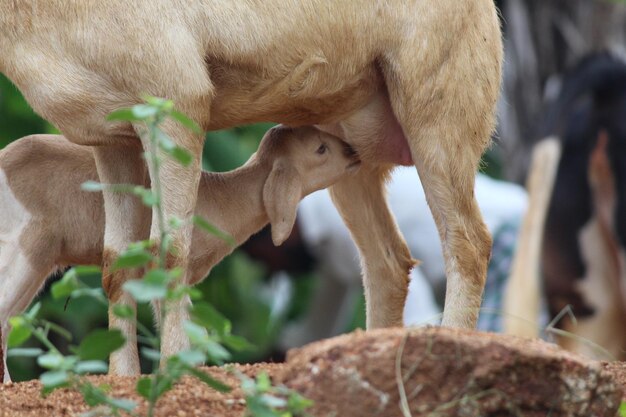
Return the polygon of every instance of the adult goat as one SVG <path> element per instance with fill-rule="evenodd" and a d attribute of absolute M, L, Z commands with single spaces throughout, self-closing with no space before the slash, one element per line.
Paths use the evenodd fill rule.
<path fill-rule="evenodd" d="M 138 183 L 146 167 L 141 160 L 142 143 L 133 124 L 105 122 L 107 113 L 139 102 L 142 94 L 167 97 L 208 131 L 258 121 L 273 121 L 292 126 L 313 125 L 344 138 L 358 153 L 364 163 L 358 175 L 332 186 L 332 197 L 359 248 L 364 273 L 368 328 L 401 325 L 409 272 L 414 263 L 385 201 L 384 181 L 394 164 L 416 165 L 442 241 L 448 280 L 444 326 L 475 327 L 491 244 L 472 192 L 479 158 L 490 141 L 501 74 L 502 48 L 498 17 L 492 0 L 422 2 L 415 0 L 362 1 L 284 0 L 197 1 L 163 0 L 112 1 L 80 0 L 0 0 L 0 70 L 16 84 L 35 111 L 58 127 L 71 142 L 93 146 L 99 177 L 102 183 Z M 114 259 L 132 241 L 143 238 L 132 233 L 142 211 L 131 197 L 105 191 L 104 284 L 112 301 L 133 303 L 120 287 L 129 273 L 109 270 Z M 188 169 L 166 162 L 158 174 L 165 190 L 162 203 L 166 215 L 186 219 L 193 213 L 200 174 L 200 155 L 204 138 L 168 121 L 162 127 L 178 145 L 189 149 L 195 160 Z M 185 300 L 172 307 L 163 324 L 162 354 L 167 355 L 185 348 L 189 341 L 171 337 L 184 315 Z M 192 226 L 179 229 L 173 239 L 177 255 L 169 260 L 169 267 L 188 265 Z M 277 244 L 286 238 L 288 228 L 277 227 L 273 237 Z M 139 369 L 124 369 L 113 361 L 112 373 L 137 373 Z M 159 237 L 158 223 L 152 223 L 151 238 Z"/>

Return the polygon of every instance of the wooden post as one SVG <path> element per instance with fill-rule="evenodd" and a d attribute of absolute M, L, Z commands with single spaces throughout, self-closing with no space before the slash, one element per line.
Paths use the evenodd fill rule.
<path fill-rule="evenodd" d="M 543 140 L 536 144 L 533 150 L 531 165 L 527 181 L 527 188 L 529 195 L 527 212 L 524 218 L 517 245 L 510 276 L 505 290 L 503 306 L 504 314 L 503 320 L 504 326 L 504 333 L 520 336 L 534 338 L 539 336 L 539 318 L 541 287 L 540 268 L 540 256 L 545 222 L 561 154 L 561 144 L 557 138 L 552 137 Z"/>

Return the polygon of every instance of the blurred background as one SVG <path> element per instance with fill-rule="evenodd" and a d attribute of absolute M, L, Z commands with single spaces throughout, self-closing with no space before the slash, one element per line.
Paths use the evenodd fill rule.
<path fill-rule="evenodd" d="M 581 107 L 580 98 L 591 91 L 593 105 L 598 102 L 597 85 L 587 79 L 578 80 L 585 86 L 564 105 L 563 78 L 593 53 L 614 65 L 613 78 L 601 74 L 591 78 L 604 80 L 603 91 L 626 91 L 619 72 L 626 45 L 626 2 L 603 0 L 499 0 L 505 44 L 505 59 L 503 93 L 498 108 L 499 123 L 493 146 L 485 156 L 481 170 L 485 174 L 476 193 L 491 230 L 496 237 L 485 309 L 488 317 L 482 320 L 482 329 L 500 331 L 502 325 L 489 319 L 501 308 L 501 296 L 514 252 L 515 240 L 524 215 L 527 199 L 522 187 L 528 172 L 532 147 L 550 133 L 565 137 L 567 129 L 577 129 L 562 112 L 589 111 L 591 124 L 598 122 L 597 108 Z M 236 361 L 280 360 L 286 348 L 364 326 L 364 303 L 360 288 L 357 256 L 328 204 L 327 196 L 321 193 L 305 200 L 299 213 L 298 228 L 279 251 L 269 247 L 267 233 L 262 232 L 218 265 L 199 287 L 205 298 L 233 322 L 233 332 L 246 338 L 255 346 L 254 350 L 234 355 Z M 443 270 L 438 240 L 421 194 L 414 170 L 401 169 L 391 183 L 390 199 L 414 256 L 425 263 L 413 276 L 416 311 L 407 311 L 407 316 L 416 315 L 412 323 L 436 322 L 443 295 Z M 272 124 L 258 124 L 207 134 L 203 163 L 206 170 L 225 171 L 241 166 L 255 150 L 261 137 Z M 56 133 L 56 129 L 35 115 L 12 84 L 0 74 L 0 148 L 21 137 L 35 133 Z M 46 290 L 56 277 L 51 279 L 38 298 L 42 301 L 42 316 L 65 327 L 79 340 L 93 328 L 107 326 L 106 309 L 87 299 L 72 300 L 66 307 L 65 301 L 53 301 Z M 35 378 L 40 371 L 32 360 L 9 358 L 9 368 L 15 381 Z M 597 131 L 587 126 L 577 126 L 595 143 Z M 145 308 L 140 311 L 140 319 L 148 325 L 152 322 L 151 312 Z M 621 130 L 608 122 L 611 139 L 614 143 Z M 601 110 L 614 109 L 616 99 L 612 94 Z M 413 185 L 416 190 L 414 200 L 403 198 Z M 554 315 L 548 299 L 543 315 Z M 99 286 L 99 276 L 85 280 L 91 285 Z M 626 120 L 626 111 L 613 115 L 615 120 Z M 613 165 L 616 175 L 626 168 L 617 167 Z M 620 233 L 616 230 L 616 242 L 621 243 Z"/>

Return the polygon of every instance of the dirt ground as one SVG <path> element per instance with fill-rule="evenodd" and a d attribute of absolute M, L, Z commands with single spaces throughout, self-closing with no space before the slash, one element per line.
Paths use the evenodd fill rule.
<path fill-rule="evenodd" d="M 401 411 L 402 397 L 406 398 L 406 409 L 413 417 L 466 416 L 558 416 L 613 417 L 621 398 L 626 399 L 626 363 L 603 363 L 588 361 L 542 342 L 517 339 L 504 336 L 437 328 L 428 328 L 412 331 L 397 329 L 356 333 L 316 343 L 291 352 L 285 364 L 237 365 L 233 367 L 251 377 L 265 370 L 275 383 L 283 383 L 298 390 L 317 402 L 310 414 L 316 417 L 407 416 Z M 234 387 L 229 394 L 220 394 L 194 379 L 185 378 L 158 403 L 156 416 L 205 416 L 236 417 L 245 416 L 245 402 L 236 377 L 225 368 L 205 367 L 204 371 Z M 44 398 L 40 396 L 41 386 L 37 380 L 21 383 L 0 384 L 0 417 L 27 416 L 75 416 L 88 410 L 78 393 L 61 389 Z M 129 377 L 95 376 L 89 378 L 96 384 L 109 385 L 112 396 L 133 399 L 139 403 L 138 413 L 144 413 L 146 405 L 134 392 L 136 379 Z M 545 412 L 545 398 L 551 399 L 550 411 Z"/>

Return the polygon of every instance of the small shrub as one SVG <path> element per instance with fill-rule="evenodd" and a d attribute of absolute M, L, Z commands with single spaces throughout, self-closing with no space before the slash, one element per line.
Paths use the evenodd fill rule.
<path fill-rule="evenodd" d="M 122 411 L 133 414 L 136 404 L 128 399 L 117 399 L 109 396 L 107 387 L 97 387 L 82 375 L 89 373 L 103 373 L 109 370 L 105 361 L 110 354 L 124 345 L 125 341 L 120 331 L 98 329 L 87 335 L 78 346 L 71 346 L 72 355 L 63 355 L 49 340 L 50 331 L 70 340 L 70 333 L 51 322 L 36 318 L 41 304 L 36 304 L 25 313 L 9 320 L 13 331 L 9 334 L 10 355 L 37 357 L 38 364 L 47 370 L 40 377 L 44 395 L 58 388 L 67 387 L 79 391 L 88 405 L 107 407 L 110 414 L 117 415 Z M 153 416 L 157 401 L 184 375 L 190 375 L 214 389 L 225 393 L 231 388 L 196 368 L 204 363 L 221 364 L 230 359 L 232 351 L 243 351 L 251 347 L 247 341 L 231 333 L 232 324 L 208 303 L 196 302 L 191 309 L 192 320 L 184 323 L 184 330 L 191 343 L 190 349 L 168 358 L 165 364 L 161 364 L 159 332 L 155 333 L 136 320 L 133 308 L 124 304 L 113 305 L 113 313 L 120 318 L 135 321 L 141 339 L 148 346 L 141 349 L 141 355 L 154 363 L 153 374 L 139 378 L 136 384 L 136 392 L 148 402 L 147 416 Z M 161 205 L 161 185 L 155 180 L 151 189 L 132 185 L 105 185 L 93 182 L 82 184 L 85 191 L 101 191 L 126 192 L 137 196 L 156 213 L 160 231 L 158 247 L 155 254 L 153 241 L 134 242 L 118 257 L 112 269 L 145 268 L 146 272 L 142 279 L 127 281 L 122 288 L 138 303 L 159 302 L 164 306 L 161 310 L 161 323 L 167 313 L 168 304 L 186 295 L 197 301 L 200 293 L 179 281 L 182 271 L 178 269 L 166 269 L 165 260 L 170 249 L 172 231 L 184 225 L 181 219 L 165 219 Z M 172 101 L 146 96 L 145 103 L 111 113 L 109 120 L 129 121 L 142 126 L 141 130 L 151 144 L 144 154 L 154 173 L 159 171 L 163 154 L 186 166 L 190 164 L 193 156 L 175 144 L 159 127 L 168 117 L 199 134 L 200 129 L 194 122 L 175 110 Z M 297 415 L 309 405 L 309 401 L 284 388 L 271 387 L 267 375 L 260 375 L 256 381 L 242 379 L 248 406 L 248 415 L 256 417 L 291 417 Z M 52 296 L 57 299 L 87 296 L 106 306 L 107 300 L 101 288 L 90 288 L 81 281 L 81 276 L 92 274 L 99 269 L 93 267 L 74 267 L 64 274 L 63 278 L 52 286 Z M 194 217 L 192 220 L 196 226 L 233 244 L 233 239 L 202 218 Z M 32 336 L 39 340 L 48 351 L 37 348 L 16 348 Z"/>

